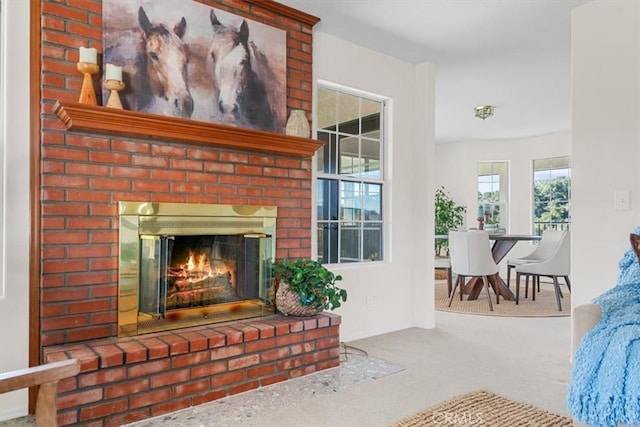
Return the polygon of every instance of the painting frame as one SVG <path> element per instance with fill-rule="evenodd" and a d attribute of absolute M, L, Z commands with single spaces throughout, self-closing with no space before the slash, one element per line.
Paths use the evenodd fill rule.
<path fill-rule="evenodd" d="M 161 2 L 146 0 L 103 0 L 103 70 L 107 63 L 122 67 L 125 89 L 120 93 L 124 109 L 280 133 L 284 132 L 287 110 L 286 31 L 278 28 L 195 1 L 165 0 Z"/>

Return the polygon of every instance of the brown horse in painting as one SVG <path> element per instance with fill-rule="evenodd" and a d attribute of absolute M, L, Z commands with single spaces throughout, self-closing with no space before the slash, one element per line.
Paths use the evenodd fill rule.
<path fill-rule="evenodd" d="M 213 74 L 216 85 L 214 94 L 217 107 L 224 121 L 231 122 L 243 126 L 272 131 L 282 131 L 282 124 L 278 113 L 275 109 L 272 98 L 273 90 L 269 85 L 275 85 L 277 81 L 275 75 L 269 66 L 267 57 L 249 40 L 249 30 L 247 22 L 243 20 L 239 28 L 223 25 L 212 10 L 210 14 L 210 19 L 214 32 L 214 36 L 211 48 L 211 56 L 213 60 Z"/>
<path fill-rule="evenodd" d="M 142 6 L 138 10 L 138 21 L 142 31 L 140 44 L 136 60 L 137 71 L 135 77 L 137 110 L 179 117 L 190 118 L 194 109 L 194 102 L 189 88 L 187 68 L 188 64 L 188 49 L 182 39 L 185 33 L 187 24 L 184 17 L 176 24 L 172 30 L 167 29 L 163 24 L 153 25 L 148 18 Z"/>

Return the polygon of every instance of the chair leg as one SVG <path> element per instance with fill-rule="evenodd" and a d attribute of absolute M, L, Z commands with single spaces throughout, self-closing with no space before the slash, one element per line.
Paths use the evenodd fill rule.
<path fill-rule="evenodd" d="M 460 277 L 462 276 L 458 276 L 456 280 L 453 285 L 453 287 L 449 295 L 449 300 L 448 307 L 450 307 L 452 303 L 452 301 L 455 295 L 455 291 L 459 283 Z"/>
<path fill-rule="evenodd" d="M 482 278 L 487 295 L 490 309 L 490 311 L 493 311 L 493 307 L 491 297 L 489 288 L 489 284 L 488 277 L 486 276 L 482 276 Z"/>
<path fill-rule="evenodd" d="M 494 291 L 496 295 L 496 304 L 499 304 L 499 299 L 500 293 L 499 295 L 498 288 L 499 275 L 497 272 L 496 274 L 492 276 L 492 279 L 495 284 L 494 287 Z"/>
<path fill-rule="evenodd" d="M 558 290 L 561 298 L 564 298 L 564 295 L 561 288 L 560 287 L 560 286 L 558 286 Z M 556 278 L 557 280 L 557 275 Z M 559 285 L 559 283 L 557 284 Z"/>
<path fill-rule="evenodd" d="M 459 293 L 460 301 L 464 300 L 463 299 L 463 294 L 465 282 L 465 276 L 461 275 L 459 275 L 460 284 L 459 287 Z"/>
<path fill-rule="evenodd" d="M 452 271 L 451 267 L 445 269 L 446 275 L 448 294 L 449 295 L 451 294 L 452 290 Z"/>
<path fill-rule="evenodd" d="M 458 280 L 458 275 L 452 271 L 451 275 L 452 279 L 452 284 L 455 284 Z M 452 286 L 452 291 L 451 293 L 455 294 L 455 291 Z"/>
<path fill-rule="evenodd" d="M 560 289 L 559 284 L 557 278 L 557 276 L 553 276 L 553 283 L 555 291 L 557 306 L 559 311 L 562 311 L 562 308 L 560 298 Z"/>
<path fill-rule="evenodd" d="M 571 284 L 568 276 L 564 276 L 564 279 L 566 284 L 569 291 L 570 293 L 571 291 Z"/>
<path fill-rule="evenodd" d="M 528 298 L 528 294 L 529 282 L 530 277 L 529 275 L 525 275 L 525 298 Z"/>
<path fill-rule="evenodd" d="M 531 287 L 532 301 L 535 301 L 535 294 L 536 284 L 537 282 L 539 287 L 539 284 L 540 276 L 538 275 L 531 275 Z"/>
<path fill-rule="evenodd" d="M 507 267 L 507 277 L 506 281 L 507 287 L 510 287 L 510 281 L 511 275 L 510 273 L 512 268 L 514 268 L 513 266 L 508 264 Z"/>
<path fill-rule="evenodd" d="M 516 273 L 516 305 L 520 304 L 519 303 L 520 284 L 520 273 Z"/>

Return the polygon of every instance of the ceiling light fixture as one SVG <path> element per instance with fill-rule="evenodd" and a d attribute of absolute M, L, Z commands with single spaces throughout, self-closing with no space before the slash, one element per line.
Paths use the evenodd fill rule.
<path fill-rule="evenodd" d="M 475 116 L 484 120 L 489 117 L 493 116 L 494 106 L 490 105 L 483 105 L 475 107 Z"/>

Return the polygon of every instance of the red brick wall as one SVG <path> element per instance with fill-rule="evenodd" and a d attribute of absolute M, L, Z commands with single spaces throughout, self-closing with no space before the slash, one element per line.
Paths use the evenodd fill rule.
<path fill-rule="evenodd" d="M 61 381 L 58 390 L 58 421 L 60 425 L 116 426 L 171 412 L 333 367 L 339 366 L 339 316 L 325 313 L 305 320 L 275 316 L 223 325 L 216 325 L 194 328 L 182 333 L 176 331 L 120 340 L 110 339 L 46 349 L 45 361 L 51 362 L 74 358 L 81 360 L 81 372 L 78 376 Z"/>
<path fill-rule="evenodd" d="M 116 336 L 117 318 L 117 204 L 119 200 L 265 205 L 278 205 L 276 258 L 310 256 L 311 210 L 311 160 L 232 151 L 154 140 L 128 139 L 68 131 L 52 112 L 56 100 L 77 102 L 82 80 L 76 68 L 79 46 L 92 46 L 102 53 L 102 5 L 100 0 L 42 0 L 42 139 L 41 322 L 42 347 Z M 207 4 L 287 30 L 287 87 L 288 108 L 311 111 L 311 92 L 312 30 L 310 26 L 247 1 L 202 1 Z"/>

